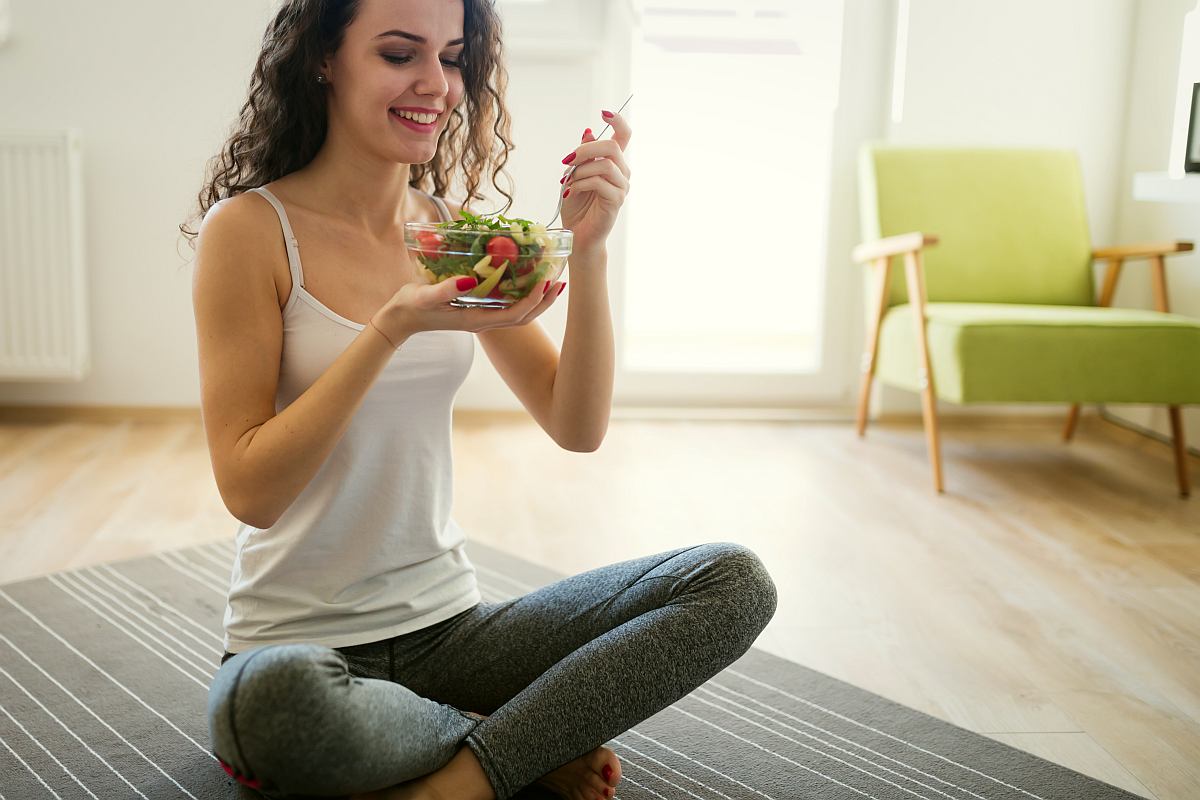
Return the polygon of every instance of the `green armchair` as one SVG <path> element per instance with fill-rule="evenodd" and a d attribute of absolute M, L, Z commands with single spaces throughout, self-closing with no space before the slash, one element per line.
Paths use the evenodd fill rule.
<path fill-rule="evenodd" d="M 1189 485 L 1180 405 L 1200 403 L 1200 320 L 1168 313 L 1164 255 L 1192 250 L 1190 241 L 1091 249 L 1080 169 L 1073 150 L 974 148 L 924 148 L 869 144 L 860 150 L 859 169 L 861 223 L 864 242 L 853 250 L 853 260 L 871 267 L 871 295 L 858 410 L 858 435 L 865 432 L 872 379 L 920 393 L 935 488 L 944 491 L 935 401 L 1071 403 L 1063 438 L 1072 438 L 1080 402 L 1164 404 L 1169 406 L 1179 492 L 1187 497 Z M 1109 305 L 1124 262 L 1149 258 L 1157 310 L 1119 309 Z M 1094 297 L 1093 260 L 1108 261 L 1099 297 Z M 893 258 L 903 259 L 905 281 L 889 281 Z"/>

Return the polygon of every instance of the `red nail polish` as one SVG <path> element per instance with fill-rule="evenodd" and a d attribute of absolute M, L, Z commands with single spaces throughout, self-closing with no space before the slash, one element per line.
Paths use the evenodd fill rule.
<path fill-rule="evenodd" d="M 592 135 L 592 131 L 591 131 L 590 127 L 586 129 L 585 130 L 582 139 L 582 140 L 586 140 L 588 137 Z"/>
<path fill-rule="evenodd" d="M 564 175 L 560 180 L 560 184 L 564 184 L 568 176 L 566 175 Z"/>
<path fill-rule="evenodd" d="M 607 120 L 615 116 L 611 111 L 602 110 L 602 117 Z"/>
<path fill-rule="evenodd" d="M 469 277 L 462 277 L 457 280 L 456 284 L 456 288 L 461 291 L 464 291 L 475 287 L 478 283 L 477 279 Z"/>
<path fill-rule="evenodd" d="M 558 290 L 558 295 L 557 293 L 556 297 L 562 294 L 562 293 L 566 286 L 566 282 L 564 282 L 560 287 Z M 607 780 L 607 775 L 606 778 Z"/>
<path fill-rule="evenodd" d="M 605 781 L 611 780 L 612 770 L 613 772 L 611 765 L 607 764 L 602 768 L 602 775 Z"/>
<path fill-rule="evenodd" d="M 544 285 L 543 286 L 542 293 L 545 294 L 548 290 L 551 284 L 551 281 L 546 281 Z"/>
<path fill-rule="evenodd" d="M 576 154 L 577 153 L 573 152 L 562 160 L 562 164 L 569 164 L 576 158 Z"/>
<path fill-rule="evenodd" d="M 571 190 L 569 188 L 564 192 L 563 197 L 565 198 L 568 196 Z"/>

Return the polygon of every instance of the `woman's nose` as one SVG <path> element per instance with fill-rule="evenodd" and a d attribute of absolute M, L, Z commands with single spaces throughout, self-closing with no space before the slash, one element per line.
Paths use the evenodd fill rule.
<path fill-rule="evenodd" d="M 438 59 L 433 59 L 432 65 L 423 70 L 419 83 L 419 90 L 421 94 L 443 96 L 448 93 L 449 85 L 445 73 L 446 69 Z"/>

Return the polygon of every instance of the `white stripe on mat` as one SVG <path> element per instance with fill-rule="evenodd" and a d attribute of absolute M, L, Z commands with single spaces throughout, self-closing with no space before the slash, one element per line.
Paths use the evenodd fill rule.
<path fill-rule="evenodd" d="M 210 679 L 216 675 L 211 666 L 212 658 L 211 654 L 204 654 L 197 651 L 124 602 L 96 588 L 81 575 L 74 573 L 60 573 L 59 577 L 65 583 L 69 583 L 74 589 L 116 615 L 132 629 L 165 647 L 171 655 L 178 656 L 181 664 L 197 670 Z M 194 662 L 180 651 L 185 651 L 195 657 L 198 663 Z M 174 648 L 164 640 L 162 635 L 179 646 Z M 66 580 L 67 576 L 76 583 L 71 584 Z"/>
<path fill-rule="evenodd" d="M 923 796 L 886 778 L 869 771 L 836 756 L 822 751 L 802 741 L 770 729 L 762 724 L 691 694 L 683 698 L 697 701 L 742 720 L 817 754 L 838 762 L 847 767 L 893 787 L 913 796 L 925 800 Z M 791 761 L 781 754 L 774 751 L 764 745 L 760 745 L 763 750 L 786 760 Z M 723 730 L 722 726 L 710 720 L 705 720 L 706 723 Z M 938 792 L 949 799 L 949 794 Z M 913 780 L 902 777 L 906 780 Z"/>
<path fill-rule="evenodd" d="M 702 718 L 675 705 L 666 707 L 724 732 L 730 736 L 790 763 L 804 770 L 851 790 L 857 794 L 877 800 L 881 800 L 869 793 L 852 786 L 785 756 L 775 752 L 760 744 L 723 728 L 716 724 Z"/>
<path fill-rule="evenodd" d="M 232 571 L 228 574 L 219 573 L 205 563 L 200 563 L 189 558 L 187 553 L 167 551 L 158 554 L 159 556 L 171 558 L 178 562 L 185 564 L 195 572 L 209 580 L 215 585 L 228 588 L 232 578 Z"/>
<path fill-rule="evenodd" d="M 622 781 L 628 780 L 631 783 L 641 788 L 651 794 L 664 800 L 671 800 L 660 793 L 654 791 L 643 784 L 633 779 L 623 775 L 622 777 Z M 614 800 L 618 800 L 620 799 L 614 795 Z"/>
<path fill-rule="evenodd" d="M 169 775 L 162 768 L 100 717 L 73 693 L 47 672 L 1 632 L 0 638 L 91 715 L 182 791 L 189 797 L 196 798 Z M 215 761 L 215 756 L 159 713 L 93 661 L 48 627 L 14 600 L 0 588 L 0 594 L 17 608 L 96 669 L 147 709 L 194 744 L 204 753 Z"/>
<path fill-rule="evenodd" d="M 188 550 L 188 554 L 200 556 L 217 568 L 229 570 L 230 576 L 232 576 L 232 560 L 224 556 L 213 553 L 201 547 L 195 547 Z"/>
<path fill-rule="evenodd" d="M 223 643 L 222 637 L 213 631 L 210 626 L 206 626 L 166 602 L 160 597 L 108 566 L 106 571 L 122 581 L 127 585 L 147 596 L 158 606 L 169 611 L 188 623 L 199 632 L 218 644 Z M 102 575 L 93 568 L 88 568 L 88 572 L 105 581 L 115 588 L 120 588 L 106 576 Z M 194 634 L 190 634 L 198 642 L 202 641 Z M 183 629 L 176 626 L 183 633 Z"/>
<path fill-rule="evenodd" d="M 946 757 L 928 750 L 901 738 L 885 732 L 860 722 L 813 702 L 800 697 L 767 683 L 730 668 L 725 671 L 750 682 L 772 690 L 803 704 L 821 711 L 832 716 L 906 745 L 914 749 L 985 778 L 1005 787 L 1039 800 L 1046 800 L 1037 795 Z"/>
<path fill-rule="evenodd" d="M 216 757 L 205 747 L 148 704 L 94 661 L 80 651 L 13 598 L 0 587 L 0 597 L 2 597 L 78 656 L 107 678 L 132 698 L 190 742 L 200 751 L 215 761 Z M 58 686 L 103 723 L 97 715 L 57 680 L 48 674 L 1 632 L 0 638 L 29 661 Z M 190 797 L 193 796 L 163 771 L 163 776 L 168 778 Z M 147 759 L 153 765 L 157 768 L 157 764 Z M 111 730 L 116 733 L 111 727 L 104 723 Z"/>
<path fill-rule="evenodd" d="M 99 800 L 78 778 L 72 771 L 68 768 L 48 749 L 18 720 L 10 714 L 4 706 L 0 703 L 0 711 L 17 725 L 26 735 L 31 740 L 57 764 L 82 788 L 93 798 Z"/>
<path fill-rule="evenodd" d="M 745 694 L 732 689 L 714 680 L 710 680 L 700 689 L 725 701 L 750 710 L 747 706 L 720 696 L 705 687 L 715 686 L 726 692 L 739 696 L 768 710 L 820 731 L 828 735 L 913 771 L 940 783 L 950 786 L 981 800 L 988 800 L 984 796 L 950 782 L 891 757 L 865 745 L 830 731 L 782 710 L 766 704 Z M 776 721 L 776 723 L 797 730 L 785 723 Z M 836 746 L 826 742 L 831 748 Z"/>
<path fill-rule="evenodd" d="M 202 688 L 207 691 L 209 684 L 202 681 L 151 647 L 127 629 L 90 603 L 76 595 L 53 574 L 47 574 L 47 579 L 70 596 L 93 611 L 96 615 L 104 619 L 135 642 L 143 646 L 153 655 Z M 212 674 L 207 676 L 211 683 Z"/>
<path fill-rule="evenodd" d="M 647 754 L 640 751 L 626 743 L 614 738 L 612 741 L 621 747 L 637 754 L 642 758 L 652 762 L 702 787 L 709 792 L 727 800 L 735 800 L 732 797 L 686 774 Z M 771 796 L 750 787 L 746 787 L 762 797 L 774 800 Z"/>
<path fill-rule="evenodd" d="M 0 671 L 4 673 L 21 691 L 38 705 L 48 715 L 52 718 L 69 734 L 73 737 L 115 775 L 141 796 L 146 797 L 116 769 L 85 742 L 58 717 L 1 666 Z"/>
<path fill-rule="evenodd" d="M 764 797 L 770 797 L 757 789 L 704 763 L 697 760 L 684 753 L 669 746 L 650 736 L 639 731 L 635 728 L 625 732 L 643 738 L 659 747 L 711 772 L 725 778 L 731 782 Z M 622 743 L 626 747 L 630 746 Z"/>
<path fill-rule="evenodd" d="M 28 763 L 15 752 L 1 736 L 0 738 L 0 745 L 3 745 L 36 779 L 55 797 L 61 800 L 61 796 L 56 793 L 42 778 L 37 772 L 30 767 Z"/>

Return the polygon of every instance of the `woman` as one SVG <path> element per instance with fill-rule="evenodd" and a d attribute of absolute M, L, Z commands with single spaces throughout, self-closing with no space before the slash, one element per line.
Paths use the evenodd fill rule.
<path fill-rule="evenodd" d="M 494 181 L 510 151 L 498 18 L 489 0 L 286 0 L 266 32 L 241 120 L 201 197 L 194 298 L 206 437 L 220 494 L 241 525 L 225 618 L 225 654 L 209 692 L 208 715 L 214 753 L 236 779 L 275 798 L 295 795 L 503 800 L 533 782 L 574 800 L 614 797 L 622 764 L 603 743 L 673 703 L 744 654 L 774 613 L 775 585 L 754 552 L 729 541 L 680 548 L 591 570 L 505 602 L 482 602 L 461 530 L 450 516 L 452 401 L 473 360 L 475 334 L 505 380 L 548 434 L 566 450 L 595 451 L 606 429 L 612 394 L 613 346 L 607 296 L 605 243 L 630 184 L 623 151 L 631 136 L 626 120 L 604 111 L 615 136 L 599 142 L 589 132 L 564 162 L 579 165 L 564 187 L 563 224 L 575 232 L 568 325 L 561 356 L 536 320 L 562 291 L 548 285 L 506 309 L 458 309 L 447 304 L 475 283 L 425 285 L 402 245 L 403 223 L 454 217 L 442 196 L 459 168 L 464 172 L 468 208 L 486 168 Z M 428 124 L 402 120 L 396 109 L 437 114 Z"/>

